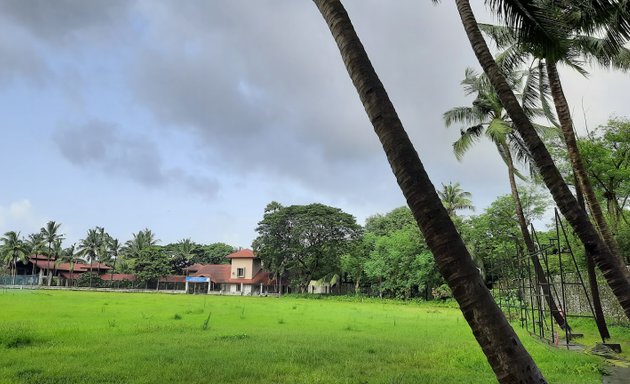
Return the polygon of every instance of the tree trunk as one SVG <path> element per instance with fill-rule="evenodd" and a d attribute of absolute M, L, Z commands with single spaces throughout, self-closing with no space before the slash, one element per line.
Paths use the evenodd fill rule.
<path fill-rule="evenodd" d="M 562 132 L 568 155 L 576 180 L 576 186 L 580 187 L 591 214 L 606 244 L 613 255 L 621 260 L 619 249 L 615 240 L 605 219 L 600 205 L 597 199 L 587 174 L 578 148 L 571 116 L 567 100 L 564 94 L 556 64 L 547 60 L 546 67 L 551 91 Z"/>
<path fill-rule="evenodd" d="M 393 172 L 442 274 L 451 288 L 462 312 L 487 358 L 499 381 L 503 383 L 540 383 L 546 381 L 487 289 L 463 242 L 440 200 L 401 122 L 360 41 L 342 4 L 337 0 L 314 0 L 326 21 L 339 48 L 343 60 L 376 133 L 380 140 Z"/>
<path fill-rule="evenodd" d="M 591 293 L 593 309 L 595 318 L 595 322 L 603 342 L 611 337 L 607 327 L 601 303 L 594 262 L 592 255 L 585 249 L 585 255 L 589 285 Z M 577 177 L 574 171 L 574 177 L 576 180 L 576 193 L 578 202 L 583 209 L 585 209 L 584 199 L 581 188 L 577 181 Z"/>
<path fill-rule="evenodd" d="M 514 201 L 516 214 L 518 219 L 520 229 L 530 258 L 534 267 L 535 276 L 543 291 L 544 296 L 554 319 L 559 326 L 563 330 L 568 326 L 563 313 L 558 310 L 551 288 L 539 259 L 534 242 L 530 234 L 526 220 L 523 211 L 521 202 L 516 183 L 513 160 L 510 149 L 504 141 L 501 145 L 507 159 L 508 173 L 512 196 Z"/>
<path fill-rule="evenodd" d="M 621 261 L 610 252 L 589 220 L 585 212 L 579 205 L 561 176 L 550 155 L 519 103 L 496 63 L 480 31 L 468 0 L 455 0 L 465 30 L 474 52 L 491 83 L 497 92 L 502 104 L 512 119 L 514 127 L 520 135 L 530 152 L 538 170 L 558 207 L 588 251 L 591 253 L 628 318 L 630 319 L 630 274 Z"/>

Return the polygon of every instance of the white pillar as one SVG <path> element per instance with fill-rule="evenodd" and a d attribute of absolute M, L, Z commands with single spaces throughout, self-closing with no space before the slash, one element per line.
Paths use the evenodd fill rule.
<path fill-rule="evenodd" d="M 263 283 L 260 283 L 260 295 L 263 295 Z"/>
<path fill-rule="evenodd" d="M 185 292 L 188 293 L 189 285 L 189 283 L 186 279 L 185 284 Z"/>
<path fill-rule="evenodd" d="M 211 287 L 212 281 L 211 283 L 210 279 L 208 279 L 208 287 L 207 292 L 209 295 L 211 291 Z"/>

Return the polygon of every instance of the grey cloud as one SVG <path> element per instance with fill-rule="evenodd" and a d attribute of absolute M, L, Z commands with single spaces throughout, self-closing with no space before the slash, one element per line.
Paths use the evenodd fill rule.
<path fill-rule="evenodd" d="M 98 169 L 105 173 L 120 177 L 124 177 L 149 187 L 158 187 L 167 185 L 184 186 L 189 190 L 209 198 L 214 197 L 219 188 L 217 181 L 212 178 L 201 175 L 194 175 L 178 167 L 170 167 L 165 164 L 157 146 L 152 140 L 141 137 L 134 137 L 123 134 L 115 124 L 98 120 L 92 120 L 82 125 L 68 126 L 58 129 L 54 134 L 53 139 L 63 156 L 73 164 L 90 169 Z"/>
<path fill-rule="evenodd" d="M 130 0 L 93 0 L 89 1 L 73 0 L 3 0 L 0 4 L 0 12 L 5 20 L 20 25 L 42 39 L 59 41 L 78 33 L 96 29 L 100 27 L 109 28 L 114 21 L 120 21 L 124 11 L 134 3 Z"/>
<path fill-rule="evenodd" d="M 325 24 L 312 4 L 293 2 L 232 2 L 188 2 L 181 8 L 178 3 L 165 2 L 162 7 L 177 7 L 177 16 L 164 21 L 151 3 L 140 4 L 154 39 L 160 42 L 159 47 L 149 48 L 138 56 L 130 81 L 140 103 L 149 108 L 162 123 L 185 129 L 202 140 L 220 158 L 242 172 L 261 171 L 331 192 L 330 185 L 369 186 L 359 178 L 375 180 L 366 164 L 386 161 Z M 346 4 L 372 59 L 421 154 L 444 169 L 444 164 L 456 164 L 450 151 L 450 144 L 457 134 L 455 129 L 449 137 L 441 121 L 442 112 L 463 100 L 463 94 L 452 73 L 462 77 L 466 59 L 474 60 L 466 41 L 459 27 L 454 9 L 432 7 L 421 2 L 400 2 L 396 8 L 379 2 L 360 1 Z M 396 25 L 410 26 L 403 33 Z M 384 174 L 378 182 L 390 179 Z M 441 37 L 427 40 L 426 35 Z"/>

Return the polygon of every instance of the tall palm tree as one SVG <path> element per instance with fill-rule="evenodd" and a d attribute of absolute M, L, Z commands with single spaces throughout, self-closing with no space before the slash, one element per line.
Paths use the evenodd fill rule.
<path fill-rule="evenodd" d="M 28 239 L 26 243 L 29 255 L 37 256 L 45 252 L 46 246 L 43 234 L 40 232 L 36 232 L 38 233 L 33 233 L 28 235 Z M 32 262 L 32 275 L 35 275 L 35 263 L 37 259 Z M 39 282 L 41 285 L 41 280 Z"/>
<path fill-rule="evenodd" d="M 502 56 L 503 62 L 510 66 L 521 64 L 532 59 L 545 68 L 548 81 L 569 159 L 576 177 L 576 186 L 580 187 L 592 216 L 603 238 L 615 256 L 621 258 L 616 241 L 606 221 L 588 176 L 578 148 L 569 106 L 564 93 L 557 66 L 559 62 L 586 75 L 586 71 L 582 66 L 582 61 L 598 64 L 602 67 L 626 71 L 630 70 L 630 51 L 618 43 L 610 43 L 611 21 L 624 12 L 617 14 L 610 11 L 615 9 L 615 5 L 611 3 L 610 7 L 594 7 L 588 2 L 548 2 L 544 5 L 550 8 L 547 13 L 563 17 L 568 25 L 554 37 L 557 41 L 552 44 L 547 41 L 539 41 L 529 36 L 519 35 L 516 29 L 506 26 L 481 25 L 482 30 L 492 38 L 500 49 L 506 49 Z M 625 19 L 630 21 L 630 16 L 626 11 Z M 606 37 L 597 38 L 598 33 Z"/>
<path fill-rule="evenodd" d="M 99 227 L 96 228 L 88 230 L 87 235 L 84 239 L 80 240 L 79 246 L 78 248 L 80 255 L 88 258 L 90 262 L 90 279 L 89 284 L 91 288 L 92 282 L 93 262 L 97 259 L 102 246 L 102 237 L 100 233 Z"/>
<path fill-rule="evenodd" d="M 157 244 L 160 240 L 156 239 L 155 235 L 150 229 L 146 228 L 145 229 L 133 234 L 133 238 L 125 243 L 124 250 L 127 255 L 132 258 L 135 258 L 139 256 L 141 251 L 149 247 Z"/>
<path fill-rule="evenodd" d="M 442 184 L 442 189 L 437 191 L 438 195 L 446 209 L 449 216 L 455 216 L 457 211 L 462 210 L 475 210 L 471 198 L 472 196 L 470 192 L 464 191 L 461 187 L 459 182 L 454 183 L 450 182 L 446 185 Z"/>
<path fill-rule="evenodd" d="M 68 263 L 70 267 L 69 270 L 70 278 L 66 280 L 66 286 L 68 286 L 70 280 L 73 280 L 73 276 L 76 264 L 81 261 L 79 252 L 76 252 L 76 244 L 72 244 L 72 245 L 62 251 L 59 258 L 56 262 L 57 265 L 61 263 Z"/>
<path fill-rule="evenodd" d="M 622 307 L 627 317 L 630 318 L 630 274 L 619 258 L 615 257 L 610 251 L 571 192 L 552 159 L 548 151 L 509 85 L 491 53 L 482 35 L 469 2 L 465 0 L 456 0 L 456 4 L 463 26 L 472 48 L 478 60 L 496 91 L 504 107 L 511 118 L 515 129 L 519 134 L 531 155 L 542 178 L 558 207 L 586 248 L 593 256 L 595 261 Z M 501 5 L 502 17 L 521 20 L 531 17 L 531 12 L 523 12 L 525 6 L 537 7 L 537 2 L 520 3 L 520 8 L 515 2 L 505 1 L 490 1 L 491 5 L 496 6 Z M 538 13 L 545 11 L 537 8 Z"/>
<path fill-rule="evenodd" d="M 46 226 L 41 228 L 41 232 L 47 245 L 47 266 L 46 270 L 47 278 L 47 285 L 51 287 L 52 280 L 52 276 L 50 272 L 50 265 L 51 257 L 53 254 L 53 245 L 55 241 L 63 239 L 64 236 L 58 232 L 61 223 L 57 223 L 54 221 L 49 221 Z"/>
<path fill-rule="evenodd" d="M 0 259 L 6 264 L 10 266 L 13 286 L 15 284 L 17 269 L 17 261 L 22 261 L 23 263 L 26 259 L 26 247 L 24 243 L 20 238 L 20 232 L 10 231 L 4 234 L 4 235 L 0 240 L 2 243 L 0 246 Z"/>
<path fill-rule="evenodd" d="M 427 174 L 396 112 L 363 47 L 342 4 L 337 0 L 313 0 L 325 19 L 338 46 L 344 63 L 385 152 L 393 172 L 418 225 L 422 232 L 433 254 L 439 269 L 449 286 L 476 338 L 500 382 L 544 382 L 543 376 L 496 304 L 482 280 L 481 276 Z"/>
<path fill-rule="evenodd" d="M 113 279 L 113 273 L 115 272 L 116 264 L 119 255 L 121 251 L 122 247 L 118 239 L 117 239 L 110 237 L 108 243 L 108 251 L 110 255 L 113 260 L 112 272 L 110 275 L 110 283 Z"/>
<path fill-rule="evenodd" d="M 537 255 L 537 251 L 533 240 L 530 234 L 516 182 L 516 175 L 522 177 L 516 168 L 514 158 L 532 167 L 530 155 L 523 146 L 521 141 L 512 128 L 512 123 L 501 103 L 497 94 L 485 75 L 480 75 L 471 69 L 467 69 L 462 84 L 467 95 L 476 95 L 472 107 L 457 107 L 445 112 L 444 119 L 447 127 L 455 123 L 471 125 L 461 130 L 461 136 L 453 145 L 454 153 L 459 161 L 463 156 L 480 137 L 487 136 L 493 143 L 497 149 L 508 170 L 508 177 L 520 230 L 535 272 L 535 276 L 543 291 L 545 299 L 556 322 L 563 330 L 567 325 L 566 320 L 562 312 L 558 308 L 543 268 Z M 535 91 L 527 85 L 538 78 L 537 73 L 520 74 L 513 72 L 506 76 L 513 88 L 524 88 L 521 100 L 531 100 L 530 93 Z M 527 102 L 523 102 L 528 116 L 536 116 L 543 115 L 544 111 Z M 529 80 L 524 86 L 522 81 L 525 77 Z M 538 126 L 542 131 L 543 127 Z"/>

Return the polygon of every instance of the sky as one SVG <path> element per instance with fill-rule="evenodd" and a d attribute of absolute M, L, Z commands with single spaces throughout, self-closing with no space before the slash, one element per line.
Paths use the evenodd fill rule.
<path fill-rule="evenodd" d="M 311 1 L 279 0 L 88 0 L 1 0 L 0 5 L 0 156 L 3 174 L 0 180 L 0 233 L 15 229 L 25 235 L 39 230 L 49 219 L 60 223 L 68 244 L 82 239 L 89 228 L 99 225 L 124 242 L 138 231 L 149 227 L 164 244 L 188 238 L 200 243 L 222 242 L 249 248 L 266 205 L 273 200 L 285 205 L 319 202 L 337 207 L 355 216 L 361 225 L 368 216 L 389 211 L 405 203 L 323 18 Z M 506 168 L 490 143 L 480 143 L 458 163 L 450 147 L 459 135 L 458 127 L 445 128 L 441 114 L 453 107 L 471 104 L 460 85 L 466 67 L 479 68 L 465 35 L 452 1 L 435 6 L 429 1 L 344 0 L 344 5 L 435 186 L 458 181 L 480 212 L 498 196 L 509 193 Z M 629 75 L 593 69 L 588 79 L 561 67 L 561 74 L 579 133 L 605 123 L 611 115 L 628 116 Z M 471 1 L 480 21 L 493 22 L 480 0 Z"/>

